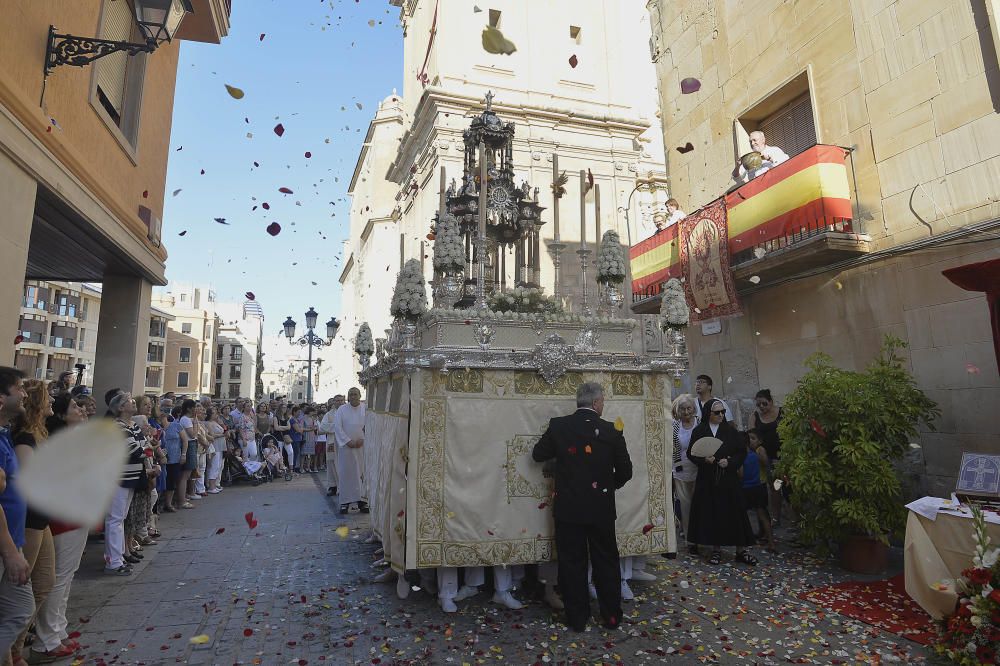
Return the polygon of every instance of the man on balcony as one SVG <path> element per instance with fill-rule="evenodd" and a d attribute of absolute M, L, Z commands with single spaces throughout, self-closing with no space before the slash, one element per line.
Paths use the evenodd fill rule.
<path fill-rule="evenodd" d="M 760 154 L 762 161 L 760 166 L 749 170 L 742 164 L 742 157 L 733 172 L 733 178 L 740 184 L 746 183 L 774 167 L 788 160 L 789 156 L 780 148 L 766 145 L 766 139 L 764 133 L 760 131 L 753 131 L 749 136 L 752 150 Z"/>

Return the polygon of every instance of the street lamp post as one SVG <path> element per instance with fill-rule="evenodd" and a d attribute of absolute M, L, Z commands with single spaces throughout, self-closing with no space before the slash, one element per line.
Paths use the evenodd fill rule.
<path fill-rule="evenodd" d="M 294 341 L 296 324 L 289 315 L 283 324 L 284 332 L 290 344 L 297 344 L 308 349 L 307 396 L 307 402 L 312 403 L 313 392 L 312 379 L 313 348 L 321 348 L 330 345 L 340 327 L 340 322 L 333 317 L 326 323 L 326 340 L 315 334 L 314 330 L 317 324 L 318 314 L 312 306 L 305 314 L 307 330 L 306 334 Z"/>

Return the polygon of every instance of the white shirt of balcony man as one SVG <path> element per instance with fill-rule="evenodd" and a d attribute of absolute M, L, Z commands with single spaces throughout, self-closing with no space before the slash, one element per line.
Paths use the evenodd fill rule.
<path fill-rule="evenodd" d="M 780 148 L 766 145 L 766 137 L 762 131 L 753 131 L 749 136 L 752 150 L 759 152 L 763 159 L 762 165 L 758 168 L 748 172 L 742 164 L 738 164 L 734 176 L 740 183 L 746 183 L 789 159 L 788 155 Z"/>

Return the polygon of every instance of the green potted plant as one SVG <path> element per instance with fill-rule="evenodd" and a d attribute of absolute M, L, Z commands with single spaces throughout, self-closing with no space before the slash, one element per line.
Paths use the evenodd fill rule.
<path fill-rule="evenodd" d="M 785 400 L 779 432 L 782 444 L 777 477 L 787 479 L 792 489 L 791 502 L 799 516 L 799 537 L 825 555 L 837 545 L 843 568 L 861 573 L 875 573 L 885 569 L 889 535 L 903 528 L 905 516 L 899 479 L 892 464 L 909 449 L 922 424 L 933 431 L 933 421 L 941 411 L 917 386 L 899 354 L 907 343 L 887 334 L 879 356 L 862 372 L 838 369 L 827 354 L 815 353 L 805 362 L 808 370 Z"/>

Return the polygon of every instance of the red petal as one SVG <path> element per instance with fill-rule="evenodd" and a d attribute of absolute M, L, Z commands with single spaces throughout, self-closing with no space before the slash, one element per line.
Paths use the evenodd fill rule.
<path fill-rule="evenodd" d="M 244 517 L 246 522 L 249 524 L 253 521 L 254 515 L 255 514 L 251 511 L 252 512 L 247 512 Z"/>
<path fill-rule="evenodd" d="M 144 190 L 142 194 L 143 199 L 148 198 L 149 193 L 148 190 Z"/>
<path fill-rule="evenodd" d="M 308 159 L 311 158 L 312 154 L 309 150 L 304 153 L 304 157 Z"/>
<path fill-rule="evenodd" d="M 574 53 L 569 59 L 569 63 L 572 68 L 575 68 L 578 64 L 578 59 L 576 55 Z"/>
<path fill-rule="evenodd" d="M 261 33 L 259 37 L 259 40 L 262 41 L 264 40 L 265 36 L 266 33 Z"/>
<path fill-rule="evenodd" d="M 266 229 L 267 233 L 273 236 L 277 236 L 281 231 L 281 226 L 276 222 L 271 222 Z"/>
<path fill-rule="evenodd" d="M 246 628 L 243 633 L 245 637 L 249 637 L 253 634 L 253 630 L 249 628 Z"/>
<path fill-rule="evenodd" d="M 255 296 L 253 292 L 252 292 L 247 291 L 245 295 L 248 300 L 255 300 Z"/>
<path fill-rule="evenodd" d="M 278 123 L 273 129 L 274 133 L 279 137 L 281 137 L 284 133 L 284 128 L 282 124 Z"/>
<path fill-rule="evenodd" d="M 287 187 L 279 187 L 279 192 L 286 194 L 293 194 L 293 190 Z"/>
<path fill-rule="evenodd" d="M 654 528 L 654 524 L 647 524 L 643 526 L 642 531 L 643 534 L 647 534 Z"/>
<path fill-rule="evenodd" d="M 217 529 L 215 533 L 217 535 L 221 534 L 225 532 L 225 528 L 223 527 L 221 527 Z"/>

